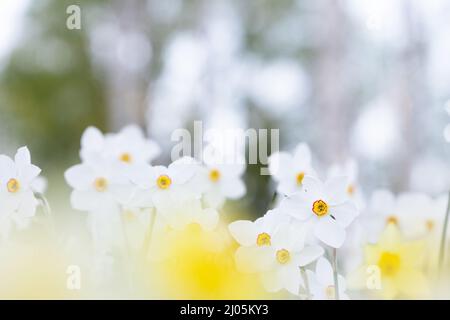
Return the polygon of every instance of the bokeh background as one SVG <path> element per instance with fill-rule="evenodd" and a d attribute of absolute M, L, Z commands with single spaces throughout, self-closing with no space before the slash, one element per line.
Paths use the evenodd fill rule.
<path fill-rule="evenodd" d="M 18 146 L 27 145 L 32 152 L 33 162 L 40 166 L 49 180 L 49 198 L 64 202 L 68 207 L 69 191 L 63 180 L 63 169 L 78 162 L 79 136 L 88 125 L 95 125 L 105 131 L 116 131 L 128 123 L 139 123 L 163 148 L 164 152 L 158 162 L 168 164 L 171 146 L 170 135 L 175 128 L 191 128 L 194 120 L 203 120 L 207 127 L 280 128 L 281 149 L 292 149 L 300 140 L 309 143 L 314 154 L 314 165 L 324 172 L 329 165 L 355 158 L 359 163 L 361 184 L 367 193 L 378 187 L 386 187 L 394 191 L 416 190 L 435 195 L 449 190 L 450 129 L 445 137 L 444 131 L 450 120 L 450 2 L 445 0 L 301 0 L 196 0 L 192 1 L 172 0 L 83 1 L 49 0 L 0 0 L 0 153 L 12 154 Z M 254 215 L 262 216 L 272 199 L 273 187 L 267 177 L 260 176 L 258 166 L 249 166 L 246 177 L 249 194 L 239 205 Z M 74 4 L 81 7 L 81 30 L 70 30 L 66 27 L 67 7 Z"/>

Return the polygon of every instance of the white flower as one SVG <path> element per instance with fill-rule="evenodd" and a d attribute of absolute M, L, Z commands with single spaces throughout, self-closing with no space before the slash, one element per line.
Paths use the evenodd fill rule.
<path fill-rule="evenodd" d="M 417 237 L 429 235 L 437 236 L 440 234 L 442 225 L 444 219 L 446 203 L 446 195 L 435 200 L 425 194 L 417 192 L 408 192 L 399 194 L 397 197 L 388 190 L 377 190 L 372 195 L 369 207 L 372 227 L 378 234 L 383 230 L 387 223 L 395 223 L 406 237 Z"/>
<path fill-rule="evenodd" d="M 333 270 L 331 264 L 324 258 L 322 257 L 318 259 L 316 264 L 315 273 L 307 269 L 307 277 L 309 282 L 309 286 L 313 301 L 314 300 L 332 300 L 336 299 L 336 291 L 334 279 Z M 339 299 L 345 300 L 349 299 L 348 295 L 345 293 L 346 289 L 346 283 L 344 277 L 338 274 L 338 279 Z"/>
<path fill-rule="evenodd" d="M 315 237 L 333 248 L 339 248 L 344 242 L 346 235 L 345 229 L 354 219 L 358 213 L 356 206 L 349 200 L 346 190 L 347 184 L 347 177 L 333 178 L 324 183 L 313 177 L 308 176 L 304 178 L 302 191 L 284 199 L 280 205 L 280 210 L 305 223 L 312 229 Z"/>
<path fill-rule="evenodd" d="M 167 167 L 162 166 L 138 165 L 130 169 L 129 174 L 131 181 L 135 184 L 136 188 L 129 204 L 136 207 L 163 207 L 172 201 L 182 198 L 187 199 L 192 197 L 197 198 L 201 197 L 199 186 L 192 182 L 193 178 L 198 172 L 199 166 L 193 158 L 185 157 L 175 161 Z"/>
<path fill-rule="evenodd" d="M 343 164 L 335 164 L 330 167 L 328 173 L 328 179 L 345 176 L 348 178 L 347 191 L 349 197 L 354 201 L 357 206 L 359 210 L 363 210 L 365 206 L 364 196 L 358 181 L 358 171 L 359 171 L 357 162 L 353 159 L 349 159 Z"/>
<path fill-rule="evenodd" d="M 311 153 L 307 144 L 301 143 L 295 148 L 294 155 L 284 152 L 279 152 L 270 156 L 269 161 L 269 170 L 271 174 L 278 183 L 277 190 L 278 193 L 286 195 L 291 195 L 301 190 L 304 177 L 308 175 L 312 176 L 316 176 L 316 173 L 311 164 Z"/>
<path fill-rule="evenodd" d="M 292 220 L 288 216 L 282 214 L 276 210 L 270 210 L 262 217 L 253 222 L 246 220 L 239 220 L 231 223 L 228 227 L 231 234 L 234 238 L 241 246 L 250 247 L 263 247 L 271 244 L 271 239 L 281 224 L 288 223 Z"/>
<path fill-rule="evenodd" d="M 304 241 L 304 231 L 299 224 L 292 224 L 287 216 L 275 211 L 269 211 L 265 216 L 257 220 L 253 223 L 249 221 L 237 221 L 229 225 L 229 229 L 232 235 L 241 245 L 236 252 L 236 263 L 239 270 L 243 272 L 258 272 L 267 291 L 274 292 L 285 289 L 294 294 L 298 294 L 302 281 L 299 267 L 304 266 L 312 262 L 323 254 L 323 249 L 318 246 L 305 246 Z"/>
<path fill-rule="evenodd" d="M 116 210 L 118 205 L 127 203 L 133 190 L 128 178 L 120 171 L 117 165 L 98 159 L 97 162 L 84 163 L 76 165 L 68 169 L 65 173 L 66 182 L 74 189 L 71 195 L 71 203 L 73 208 L 78 210 L 92 212 L 109 210 Z"/>
<path fill-rule="evenodd" d="M 140 164 L 149 163 L 160 154 L 160 147 L 154 142 L 146 138 L 142 130 L 137 125 L 131 125 L 124 127 L 118 134 L 108 134 L 104 136 L 96 127 L 88 127 L 83 134 L 81 140 L 81 146 L 80 157 L 85 162 L 94 162 L 101 158 L 105 160 L 127 165 L 132 164 Z"/>
<path fill-rule="evenodd" d="M 31 159 L 29 151 L 26 147 L 21 147 L 16 154 L 14 160 L 4 155 L 0 155 L 0 214 L 2 234 L 6 237 L 12 225 L 15 224 L 19 227 L 25 227 L 28 223 L 31 217 L 35 215 L 36 209 L 38 205 L 38 201 L 35 197 L 31 186 L 42 170 L 31 164 Z"/>
<path fill-rule="evenodd" d="M 112 135 L 107 135 L 106 140 L 106 158 L 117 159 L 122 163 L 129 164 L 138 164 L 149 163 L 159 155 L 161 151 L 158 145 L 153 141 L 146 138 L 141 128 L 135 125 L 130 125 L 123 128 L 119 133 Z"/>
<path fill-rule="evenodd" d="M 202 171 L 201 169 L 202 180 L 200 183 L 204 184 L 205 188 L 204 200 L 207 205 L 211 207 L 220 208 L 224 203 L 226 199 L 237 199 L 245 195 L 246 189 L 245 185 L 241 178 L 242 175 L 245 170 L 245 164 L 222 164 L 211 162 L 206 164 Z"/>

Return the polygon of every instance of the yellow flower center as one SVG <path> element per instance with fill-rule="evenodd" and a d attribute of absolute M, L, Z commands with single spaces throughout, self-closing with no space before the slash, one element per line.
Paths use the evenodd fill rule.
<path fill-rule="evenodd" d="M 299 187 L 302 184 L 305 174 L 304 172 L 299 172 L 296 176 L 296 182 Z"/>
<path fill-rule="evenodd" d="M 221 175 L 220 171 L 216 169 L 212 169 L 209 173 L 209 178 L 212 182 L 216 182 L 220 179 Z"/>
<path fill-rule="evenodd" d="M 336 293 L 336 291 L 335 286 L 331 285 L 325 288 L 325 294 L 328 300 L 329 299 L 335 299 Z"/>
<path fill-rule="evenodd" d="M 195 234 L 201 234 L 202 230 L 202 228 L 200 224 L 195 222 L 193 222 L 186 226 L 187 231 L 192 233 Z"/>
<path fill-rule="evenodd" d="M 426 227 L 429 232 L 431 232 L 434 228 L 435 225 L 434 221 L 430 219 L 431 220 L 427 220 L 426 223 Z"/>
<path fill-rule="evenodd" d="M 270 235 L 264 232 L 262 233 L 260 233 L 257 237 L 256 244 L 259 246 L 270 246 L 271 244 L 271 239 Z"/>
<path fill-rule="evenodd" d="M 13 178 L 7 182 L 7 189 L 10 193 L 14 193 L 18 192 L 20 188 L 20 184 L 18 180 Z"/>
<path fill-rule="evenodd" d="M 318 200 L 314 202 L 313 205 L 312 211 L 319 217 L 321 217 L 327 214 L 328 212 L 328 204 L 322 200 Z"/>
<path fill-rule="evenodd" d="M 400 267 L 401 262 L 400 257 L 398 254 L 390 252 L 383 252 L 378 262 L 378 265 L 381 270 L 382 274 L 386 276 L 391 276 L 395 275 L 398 271 Z"/>
<path fill-rule="evenodd" d="M 125 163 L 130 163 L 132 162 L 132 158 L 131 154 L 127 153 L 122 153 L 119 158 L 119 160 Z"/>
<path fill-rule="evenodd" d="M 98 192 L 102 192 L 106 191 L 107 187 L 108 187 L 108 183 L 107 179 L 103 178 L 104 177 L 99 177 L 94 180 L 94 187 Z"/>
<path fill-rule="evenodd" d="M 126 222 L 132 222 L 136 217 L 134 212 L 130 210 L 125 210 L 127 211 L 123 212 L 123 217 Z"/>
<path fill-rule="evenodd" d="M 355 186 L 352 184 L 350 184 L 347 188 L 347 192 L 350 196 L 354 195 L 356 187 L 355 189 Z"/>
<path fill-rule="evenodd" d="M 289 251 L 285 249 L 281 249 L 276 252 L 276 257 L 277 261 L 281 264 L 285 264 L 289 262 L 290 260 L 290 253 Z"/>
<path fill-rule="evenodd" d="M 164 190 L 169 188 L 172 183 L 172 182 L 171 178 L 167 175 L 160 175 L 157 179 L 157 185 L 159 188 Z"/>
<path fill-rule="evenodd" d="M 395 225 L 398 225 L 398 219 L 395 215 L 392 215 L 388 216 L 386 220 L 386 224 L 391 224 L 391 223 Z"/>

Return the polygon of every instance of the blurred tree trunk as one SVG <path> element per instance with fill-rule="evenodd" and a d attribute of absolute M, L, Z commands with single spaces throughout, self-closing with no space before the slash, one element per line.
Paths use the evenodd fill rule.
<path fill-rule="evenodd" d="M 421 121 L 421 110 L 427 107 L 429 100 L 428 92 L 426 82 L 426 44 L 423 26 L 423 20 L 420 13 L 411 1 L 404 0 L 402 9 L 405 34 L 405 44 L 398 57 L 399 63 L 399 68 L 397 76 L 398 80 L 398 84 L 395 101 L 400 119 L 402 145 L 396 149 L 397 153 L 395 157 L 395 175 L 392 176 L 394 188 L 398 190 L 404 190 L 408 188 L 409 176 L 414 158 L 410 155 L 420 154 L 419 151 L 422 148 L 420 139 L 424 136 L 420 129 L 424 125 Z"/>
<path fill-rule="evenodd" d="M 352 67 L 346 66 L 347 40 L 349 36 L 347 28 L 347 17 L 341 1 L 321 1 L 317 3 L 319 15 L 315 33 L 318 37 L 316 57 L 314 63 L 313 94 L 314 103 L 317 107 L 313 112 L 318 120 L 314 136 L 317 140 L 314 149 L 318 151 L 321 158 L 328 163 L 345 158 L 348 147 L 348 125 L 346 124 L 348 107 L 348 98 L 347 79 L 352 76 L 348 73 Z"/>
<path fill-rule="evenodd" d="M 146 82 L 141 75 L 145 72 L 134 72 L 118 62 L 113 65 L 109 65 L 107 72 L 108 77 L 107 82 L 108 103 L 109 111 L 108 113 L 110 130 L 117 131 L 126 124 L 135 123 L 143 126 L 147 123 L 145 121 L 147 89 Z M 144 32 L 146 25 L 146 2 L 139 0 L 129 0 L 127 1 L 115 1 L 113 5 L 115 13 L 118 19 L 118 23 L 122 32 L 126 33 L 131 32 Z"/>

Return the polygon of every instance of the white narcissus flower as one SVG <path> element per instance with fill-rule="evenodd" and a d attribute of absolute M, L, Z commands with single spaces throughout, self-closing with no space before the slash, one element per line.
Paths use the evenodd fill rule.
<path fill-rule="evenodd" d="M 445 214 L 447 202 L 447 194 L 434 199 L 426 194 L 418 192 L 410 192 L 400 193 L 397 197 L 388 190 L 377 190 L 372 195 L 369 207 L 368 206 L 372 227 L 378 236 L 388 223 L 392 223 L 398 226 L 404 235 L 411 238 L 424 236 L 439 237 L 441 232 Z"/>
<path fill-rule="evenodd" d="M 345 227 L 348 227 L 358 214 L 357 208 L 349 199 L 346 191 L 347 181 L 346 177 L 333 178 L 324 183 L 314 177 L 306 176 L 303 181 L 303 190 L 283 200 L 280 205 L 280 210 L 285 213 L 304 223 L 312 230 L 315 237 L 331 247 L 336 248 L 341 247 L 344 242 L 346 235 Z"/>
<path fill-rule="evenodd" d="M 175 161 L 167 167 L 161 166 L 140 165 L 130 168 L 129 173 L 129 178 L 136 188 L 129 204 L 132 206 L 144 208 L 147 207 L 164 207 L 166 203 L 182 198 L 184 199 L 193 198 L 200 198 L 201 195 L 199 186 L 192 183 L 193 177 L 197 174 L 200 167 L 194 159 L 189 157 L 185 157 Z"/>
<path fill-rule="evenodd" d="M 203 183 L 205 187 L 204 199 L 206 204 L 211 207 L 219 208 L 222 207 L 226 199 L 238 199 L 245 195 L 246 189 L 245 185 L 241 177 L 245 169 L 245 164 L 221 164 L 212 162 L 210 163 L 206 163 L 204 168 L 201 171 L 202 179 L 201 183 Z"/>
<path fill-rule="evenodd" d="M 291 225 L 283 224 L 274 235 L 270 249 L 264 253 L 263 259 L 265 268 L 260 275 L 263 283 L 267 291 L 272 292 L 276 292 L 285 289 L 294 295 L 298 295 L 300 286 L 304 286 L 300 272 L 300 268 L 310 264 L 323 255 L 324 251 L 322 247 L 315 245 L 305 246 L 304 240 L 297 225 Z"/>
<path fill-rule="evenodd" d="M 276 210 L 269 210 L 263 217 L 259 218 L 253 222 L 248 220 L 240 220 L 230 223 L 228 227 L 229 230 L 234 239 L 242 246 L 247 247 L 264 247 L 271 244 L 271 239 L 281 224 L 289 223 L 291 220 L 289 216 L 282 214 Z"/>
<path fill-rule="evenodd" d="M 158 208 L 158 212 L 166 222 L 170 228 L 177 230 L 182 230 L 189 226 L 198 226 L 205 231 L 211 231 L 215 229 L 219 221 L 219 214 L 215 209 L 209 208 L 202 208 L 201 200 L 197 199 L 189 199 L 187 200 L 174 200 L 174 201 L 165 203 L 162 207 Z"/>
<path fill-rule="evenodd" d="M 13 223 L 20 228 L 28 225 L 30 218 L 34 216 L 38 205 L 38 201 L 35 197 L 31 186 L 41 171 L 38 167 L 32 164 L 29 150 L 25 147 L 21 147 L 16 154 L 14 160 L 4 155 L 0 155 L 0 216 L 1 232 L 3 236 L 7 236 Z"/>
<path fill-rule="evenodd" d="M 241 246 L 236 252 L 236 263 L 239 270 L 243 272 L 252 273 L 259 273 L 262 281 L 268 291 L 273 292 L 278 291 L 284 288 L 294 294 L 298 294 L 301 278 L 299 268 L 312 262 L 323 254 L 323 249 L 318 246 L 304 246 L 304 233 L 300 225 L 291 223 L 291 219 L 287 216 L 280 213 L 275 210 L 271 210 L 263 217 L 258 219 L 254 222 L 248 221 L 237 221 L 230 224 L 229 227 L 230 233 Z"/>
<path fill-rule="evenodd" d="M 336 290 L 333 271 L 331 264 L 325 258 L 321 257 L 318 260 L 316 264 L 315 272 L 308 270 L 306 271 L 309 284 L 310 292 L 313 300 L 334 300 L 337 298 L 336 294 Z M 344 277 L 338 274 L 338 281 L 339 299 L 346 300 L 350 299 L 346 293 L 346 283 Z"/>
<path fill-rule="evenodd" d="M 126 204 L 129 200 L 133 189 L 127 177 L 120 171 L 116 165 L 99 159 L 98 161 L 94 162 L 79 164 L 68 169 L 65 173 L 66 182 L 74 189 L 71 195 L 71 203 L 73 208 L 82 211 L 95 212 L 109 210 L 116 210 L 120 204 Z"/>
<path fill-rule="evenodd" d="M 149 163 L 160 154 L 160 147 L 153 141 L 146 138 L 142 130 L 137 125 L 130 125 L 123 128 L 119 133 L 103 135 L 96 127 L 88 127 L 83 134 L 81 140 L 81 146 L 80 157 L 85 162 L 96 161 L 99 157 L 105 160 L 127 165 Z"/>
<path fill-rule="evenodd" d="M 328 171 L 328 179 L 345 176 L 348 178 L 347 192 L 350 198 L 354 201 L 357 206 L 359 210 L 364 210 L 365 206 L 364 196 L 359 183 L 358 178 L 358 174 L 359 170 L 357 162 L 353 159 L 348 159 L 345 163 L 341 164 L 335 164 L 330 167 Z"/>
<path fill-rule="evenodd" d="M 135 125 L 130 125 L 123 128 L 119 133 L 111 135 L 112 134 L 106 135 L 106 158 L 117 159 L 122 163 L 129 164 L 136 164 L 149 163 L 159 155 L 161 151 L 159 146 L 153 141 L 146 138 L 141 128 Z"/>
<path fill-rule="evenodd" d="M 270 156 L 269 161 L 269 171 L 277 183 L 277 192 L 284 195 L 291 195 L 301 190 L 304 177 L 308 175 L 311 176 L 316 176 L 316 173 L 311 164 L 311 153 L 308 145 L 304 143 L 300 143 L 296 148 L 293 155 L 285 152 L 278 152 Z"/>

